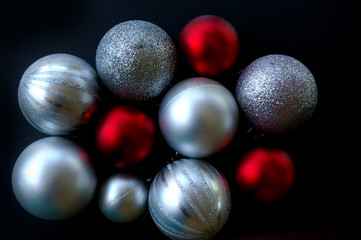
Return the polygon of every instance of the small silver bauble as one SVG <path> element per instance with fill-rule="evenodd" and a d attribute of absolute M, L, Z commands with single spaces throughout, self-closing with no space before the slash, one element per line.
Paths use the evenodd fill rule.
<path fill-rule="evenodd" d="M 90 201 L 94 195 L 96 184 L 96 177 L 92 167 L 89 162 L 89 158 L 86 152 L 72 141 L 59 137 L 47 137 L 34 142 L 27 147 L 19 156 L 15 164 L 12 175 L 12 184 L 13 190 L 18 201 L 29 213 L 40 218 L 52 220 L 59 220 L 68 218 L 74 215 L 84 208 Z"/>
<path fill-rule="evenodd" d="M 113 93 L 122 98 L 134 100 L 144 100 L 152 98 L 159 95 L 171 82 L 175 73 L 176 61 L 176 49 L 171 39 L 166 32 L 156 25 L 149 22 L 138 20 L 130 20 L 119 24 L 110 29 L 101 40 L 98 46 L 96 54 L 96 67 L 100 77 L 103 82 Z"/>
<path fill-rule="evenodd" d="M 147 205 L 148 193 L 148 189 L 146 185 L 139 179 L 130 175 L 124 174 L 116 174 L 107 180 L 103 185 L 100 192 L 100 196 L 99 205 L 102 212 L 107 218 L 115 222 L 124 223 L 129 222 L 135 220 L 140 217 L 145 212 Z"/>
<path fill-rule="evenodd" d="M 178 152 L 186 156 L 194 158 L 201 158 L 206 157 L 222 149 L 232 141 L 238 127 L 239 110 L 236 101 L 231 93 L 221 84 L 211 79 L 198 77 L 184 80 L 173 87 L 166 95 L 162 101 L 159 111 L 159 123 L 162 134 L 169 145 Z"/>
<path fill-rule="evenodd" d="M 150 187 L 148 205 L 151 216 L 157 227 L 166 235 L 172 239 L 207 239 L 216 234 L 222 228 L 229 216 L 231 205 L 229 186 L 224 176 L 208 163 L 203 161 L 192 159 L 181 159 L 173 162 L 169 164 L 160 171 L 155 178 Z"/>
<path fill-rule="evenodd" d="M 272 133 L 283 133 L 295 128 L 305 123 L 313 115 L 317 102 L 317 88 L 314 77 L 307 67 L 297 60 L 291 57 L 283 55 L 269 55 L 260 58 L 248 65 L 239 78 L 236 89 L 236 97 L 240 106 L 249 120 L 254 126 L 262 131 Z"/>
<path fill-rule="evenodd" d="M 81 128 L 89 121 L 91 116 L 96 109 L 99 91 L 96 72 L 88 63 L 81 59 L 72 55 L 66 54 L 53 54 L 44 57 L 36 61 L 25 71 L 20 82 L 18 90 L 18 98 L 20 107 L 23 114 L 30 124 L 38 130 L 49 135 L 62 135 L 71 133 Z"/>

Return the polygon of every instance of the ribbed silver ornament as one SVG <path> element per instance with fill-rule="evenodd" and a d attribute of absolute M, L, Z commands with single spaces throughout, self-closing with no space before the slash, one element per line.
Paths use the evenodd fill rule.
<path fill-rule="evenodd" d="M 224 176 L 211 165 L 204 161 L 192 159 L 181 159 L 173 162 L 169 164 L 160 171 L 155 178 L 150 188 L 148 203 L 150 213 L 157 227 L 167 236 L 172 239 L 207 239 L 216 234 L 222 227 L 228 218 L 231 207 L 231 202 L 229 186 Z"/>
<path fill-rule="evenodd" d="M 71 133 L 83 127 L 89 120 L 91 116 L 96 109 L 97 105 L 99 89 L 97 81 L 97 74 L 93 68 L 85 61 L 75 56 L 67 54 L 52 54 L 39 59 L 30 66 L 23 75 L 18 88 L 18 99 L 21 110 L 23 114 L 30 124 L 38 130 L 49 135 L 62 135 Z"/>

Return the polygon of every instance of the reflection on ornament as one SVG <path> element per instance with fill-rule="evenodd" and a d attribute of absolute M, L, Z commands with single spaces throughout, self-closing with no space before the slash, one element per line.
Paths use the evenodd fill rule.
<path fill-rule="evenodd" d="M 184 52 L 188 60 L 196 72 L 201 75 L 216 75 L 230 68 L 237 59 L 239 51 L 239 38 L 237 32 L 231 24 L 221 17 L 210 15 L 205 15 L 196 18 L 186 24 L 180 33 L 179 38 L 179 43 L 181 48 Z"/>
<path fill-rule="evenodd" d="M 239 110 L 236 101 L 231 93 L 222 85 L 214 80 L 199 77 L 197 78 L 192 78 L 182 81 L 173 87 L 166 95 L 163 99 L 159 111 L 159 123 L 162 134 L 169 145 L 175 150 L 181 154 L 189 157 L 198 158 L 206 157 L 219 151 L 225 147 L 230 143 L 234 136 L 238 127 Z"/>
<path fill-rule="evenodd" d="M 100 123 L 96 132 L 96 144 L 99 151 L 106 156 L 115 160 L 115 164 L 119 167 L 127 167 L 136 164 L 145 158 L 151 150 L 155 135 L 155 128 L 153 120 L 137 109 L 126 105 L 120 105 L 110 110 L 104 117 Z"/>
<path fill-rule="evenodd" d="M 283 55 L 269 55 L 260 58 L 249 64 L 239 77 L 236 89 L 236 97 L 241 108 L 249 120 L 254 126 L 262 131 L 269 133 L 284 133 L 300 126 L 307 122 L 313 114 L 317 103 L 317 88 L 314 77 L 307 67 L 297 60 L 291 57 Z"/>
<path fill-rule="evenodd" d="M 135 220 L 140 217 L 145 212 L 147 205 L 148 193 L 148 189 L 144 183 L 140 180 L 130 175 L 124 174 L 116 174 L 111 177 L 105 182 L 101 188 L 100 192 L 100 196 L 99 205 L 102 212 L 107 218 L 115 222 L 124 223 L 130 222 Z"/>
<path fill-rule="evenodd" d="M 245 155 L 240 162 L 237 168 L 237 172 L 236 179 L 239 186 L 245 191 L 252 194 L 257 201 L 262 202 L 269 202 L 277 200 L 283 197 L 288 192 L 292 185 L 294 180 L 295 171 L 292 159 L 290 157 L 284 150 L 270 150 L 263 148 L 257 148 L 252 150 Z"/>
<path fill-rule="evenodd" d="M 96 177 L 87 154 L 84 150 L 71 141 L 60 137 L 48 137 L 39 140 L 28 146 L 19 156 L 15 164 L 12 175 L 12 184 L 13 190 L 17 199 L 24 209 L 33 215 L 43 219 L 56 220 L 66 219 L 74 215 L 84 208 L 91 200 L 95 191 L 96 183 Z"/>
<path fill-rule="evenodd" d="M 94 69 L 85 61 L 77 57 L 67 54 L 53 54 L 44 57 L 36 61 L 25 71 L 20 82 L 18 90 L 18 99 L 21 110 L 23 114 L 30 124 L 38 130 L 46 134 L 53 135 L 62 135 L 72 133 L 82 128 L 85 124 L 89 123 L 91 117 L 95 111 L 97 106 L 99 88 L 97 82 L 97 75 Z"/>
<path fill-rule="evenodd" d="M 152 183 L 149 193 L 149 210 L 153 220 L 157 227 L 167 236 L 172 239 L 208 239 L 217 233 L 225 223 L 229 215 L 231 206 L 229 186 L 224 176 L 208 163 L 203 161 L 192 159 L 182 159 L 173 162 L 164 167 L 157 175 Z"/>
<path fill-rule="evenodd" d="M 156 25 L 149 22 L 137 20 L 130 20 L 119 24 L 110 29 L 101 40 L 98 46 L 96 54 L 96 67 L 100 77 L 104 84 L 115 94 L 119 97 L 132 100 L 146 100 L 158 96 L 170 83 L 173 79 L 176 65 L 176 49 L 171 39 L 166 32 Z"/>

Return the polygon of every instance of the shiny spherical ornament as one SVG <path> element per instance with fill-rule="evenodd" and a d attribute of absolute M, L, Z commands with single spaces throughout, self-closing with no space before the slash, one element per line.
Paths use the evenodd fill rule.
<path fill-rule="evenodd" d="M 30 66 L 23 75 L 18 88 L 18 100 L 22 113 L 31 125 L 38 130 L 46 134 L 53 135 L 63 135 L 72 133 L 83 128 L 90 120 L 97 107 L 99 89 L 97 81 L 97 74 L 93 68 L 85 61 L 75 56 L 67 54 L 52 54 L 39 59 Z"/>
<path fill-rule="evenodd" d="M 194 158 L 201 158 L 209 156 L 223 149 L 231 142 L 237 130 L 238 126 L 239 112 L 237 103 L 232 94 L 221 84 L 211 79 L 198 77 L 184 80 L 177 84 L 168 92 L 162 101 L 159 111 L 159 121 L 160 129 L 166 141 L 171 147 L 182 155 Z"/>
<path fill-rule="evenodd" d="M 184 26 L 179 36 L 179 44 L 190 64 L 197 73 L 201 75 L 216 75 L 230 68 L 238 58 L 240 41 L 237 33 L 233 26 L 227 21 L 220 17 L 212 15 L 203 15 L 192 20 Z"/>
<path fill-rule="evenodd" d="M 113 108 L 105 114 L 104 118 L 100 122 L 96 132 L 96 145 L 99 151 L 105 156 L 114 160 L 117 167 L 127 167 L 135 164 L 145 159 L 150 152 L 151 151 L 155 136 L 155 127 L 152 119 L 137 109 L 127 105 L 120 105 Z"/>
<path fill-rule="evenodd" d="M 125 99 L 136 100 L 146 100 L 158 96 L 170 83 L 174 76 L 176 64 L 176 49 L 171 39 L 166 32 L 156 25 L 149 22 L 138 20 L 130 20 L 119 24 L 110 29 L 101 40 L 98 46 L 96 54 L 96 67 L 100 77 L 104 84 L 117 96 Z"/>
<path fill-rule="evenodd" d="M 241 108 L 251 123 L 258 129 L 264 132 L 277 134 L 287 132 L 302 125 L 310 119 L 314 111 L 317 104 L 317 88 L 314 77 L 307 67 L 297 60 L 291 57 L 283 55 L 269 55 L 260 58 L 248 65 L 239 78 L 236 89 L 236 97 Z"/>
<path fill-rule="evenodd" d="M 272 150 L 259 147 L 250 151 L 241 159 L 238 165 L 237 170 L 236 180 L 241 189 L 250 194 L 258 201 L 263 203 L 272 202 L 280 199 L 286 195 L 293 183 L 295 175 L 295 170 L 293 162 L 290 156 L 283 150 L 278 149 Z"/>
<path fill-rule="evenodd" d="M 147 208 L 148 193 L 148 189 L 144 182 L 137 178 L 127 174 L 116 174 L 111 177 L 105 182 L 101 188 L 100 193 L 99 205 L 102 212 L 107 218 L 115 222 L 121 223 L 125 223 L 133 221 L 137 219 L 142 216 L 145 212 Z"/>
<path fill-rule="evenodd" d="M 153 220 L 157 227 L 168 237 L 172 239 L 208 239 L 217 233 L 225 223 L 228 218 L 231 207 L 231 202 L 229 186 L 224 176 L 208 163 L 200 160 L 190 159 L 181 159 L 173 162 L 164 167 L 156 176 L 150 187 L 148 204 L 150 213 Z"/>
<path fill-rule="evenodd" d="M 17 160 L 13 169 L 12 178 L 12 184 L 13 190 L 18 201 L 23 208 L 31 214 L 37 217 L 50 220 L 59 220 L 66 219 L 74 215 L 83 209 L 90 201 L 94 194 L 96 186 L 96 177 L 92 167 L 87 153 L 77 145 L 71 141 L 60 137 L 48 137 L 39 140 L 28 146 L 20 155 Z"/>

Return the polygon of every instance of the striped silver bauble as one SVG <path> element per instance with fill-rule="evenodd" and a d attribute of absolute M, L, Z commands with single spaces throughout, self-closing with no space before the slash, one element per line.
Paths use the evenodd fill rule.
<path fill-rule="evenodd" d="M 63 135 L 71 133 L 82 128 L 85 124 L 89 122 L 90 118 L 95 111 L 97 106 L 99 88 L 97 80 L 97 73 L 87 62 L 75 56 L 67 54 L 53 54 L 41 58 L 28 67 L 21 79 L 18 90 L 18 99 L 21 110 L 23 114 L 30 124 L 38 130 L 46 134 L 53 135 Z"/>
<path fill-rule="evenodd" d="M 228 184 L 224 176 L 211 165 L 204 161 L 192 159 L 181 159 L 173 162 L 164 167 L 157 175 L 151 185 L 149 195 L 148 204 L 150 213 L 155 224 L 166 236 L 172 239 L 207 239 L 216 234 L 222 227 L 225 223 L 229 215 L 231 206 L 230 192 Z"/>

